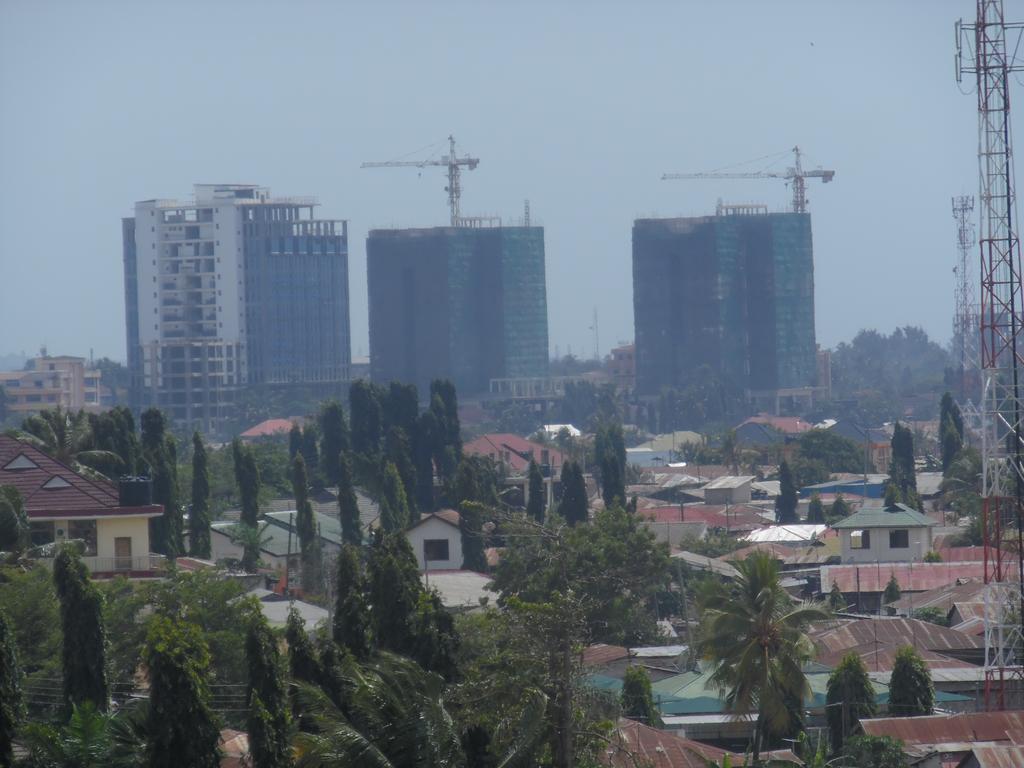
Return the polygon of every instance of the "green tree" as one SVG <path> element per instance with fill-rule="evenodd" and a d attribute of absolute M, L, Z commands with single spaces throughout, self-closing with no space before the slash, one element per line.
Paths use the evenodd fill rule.
<path fill-rule="evenodd" d="M 317 479 L 318 469 L 320 465 L 319 446 L 319 433 L 316 423 L 308 423 L 303 427 L 300 452 L 304 459 L 307 469 L 307 481 L 314 483 L 318 488 L 323 486 Z"/>
<path fill-rule="evenodd" d="M 298 422 L 293 422 L 289 432 L 289 461 L 293 460 L 297 454 L 301 451 L 302 445 L 302 429 Z"/>
<path fill-rule="evenodd" d="M 883 593 L 883 604 L 888 604 L 899 600 L 901 596 L 901 590 L 894 573 L 892 573 Z"/>
<path fill-rule="evenodd" d="M 115 476 L 126 469 L 117 455 L 110 451 L 95 449 L 88 416 L 82 409 L 76 412 L 58 407 L 51 409 L 45 409 L 24 419 L 18 438 L 29 442 L 58 461 L 67 465 L 77 472 L 94 477 L 101 476 Z"/>
<path fill-rule="evenodd" d="M 825 524 L 825 510 L 819 494 L 815 492 L 812 496 L 808 506 L 807 524 Z"/>
<path fill-rule="evenodd" d="M 893 716 L 905 717 L 933 714 L 935 694 L 929 670 L 923 660 L 912 646 L 905 646 L 897 650 L 890 681 L 889 714 Z"/>
<path fill-rule="evenodd" d="M 405 430 L 397 426 L 390 426 L 387 431 L 385 441 L 385 453 L 387 460 L 394 464 L 402 483 L 410 514 L 410 523 L 416 523 L 419 517 L 415 504 L 417 483 L 416 478 L 416 468 L 412 458 L 412 451 L 409 438 Z"/>
<path fill-rule="evenodd" d="M 301 579 L 303 591 L 308 594 L 317 593 L 321 579 L 322 557 L 322 547 L 312 507 L 308 495 L 308 483 L 304 458 L 300 453 L 292 462 L 292 478 L 293 492 L 296 502 L 296 516 L 295 523 L 301 554 L 302 572 Z"/>
<path fill-rule="evenodd" d="M 853 737 L 846 742 L 843 752 L 844 764 L 861 768 L 910 768 L 910 763 L 903 750 L 903 746 L 900 741 L 889 736 L 878 737 L 865 735 Z"/>
<path fill-rule="evenodd" d="M 589 516 L 588 512 L 589 502 L 585 481 L 582 470 L 577 462 L 569 461 L 563 465 L 561 478 L 562 486 L 562 495 L 558 510 L 561 517 L 571 525 L 587 522 Z"/>
<path fill-rule="evenodd" d="M 22 674 L 19 663 L 14 634 L 6 614 L 0 609 L 0 764 L 11 765 L 13 757 L 13 738 L 24 714 L 21 684 Z"/>
<path fill-rule="evenodd" d="M 380 451 L 382 432 L 381 394 L 379 388 L 364 380 L 357 380 L 350 385 L 349 394 L 351 425 L 350 431 L 352 450 L 359 455 L 376 456 Z"/>
<path fill-rule="evenodd" d="M 845 611 L 848 606 L 847 600 L 839 588 L 837 583 L 834 580 L 829 594 L 828 601 L 829 606 L 832 611 L 837 612 Z"/>
<path fill-rule="evenodd" d="M 412 618 L 416 612 L 420 593 L 422 589 L 417 561 L 405 536 L 399 532 L 385 532 L 375 534 L 370 550 L 367 566 L 367 589 L 371 606 L 372 634 L 377 644 L 384 649 L 411 656 L 415 641 L 412 630 Z"/>
<path fill-rule="evenodd" d="M 794 724 L 793 701 L 798 712 L 809 688 L 802 666 L 813 657 L 813 646 L 805 631 L 811 622 L 829 617 L 828 611 L 821 605 L 812 603 L 795 603 L 781 585 L 778 564 L 768 553 L 756 552 L 735 564 L 740 576 L 730 585 L 710 581 L 698 600 L 703 617 L 699 646 L 701 654 L 716 666 L 711 680 L 725 695 L 725 710 L 736 713 L 756 713 L 753 760 L 756 765 L 770 735 L 787 735 Z"/>
<path fill-rule="evenodd" d="M 143 412 L 141 418 L 141 445 L 143 460 L 149 465 L 152 479 L 154 503 L 164 505 L 163 516 L 151 520 L 151 539 L 154 550 L 172 557 L 184 552 L 182 517 L 178 494 L 177 461 L 176 444 L 172 435 L 168 432 L 166 419 L 162 411 L 153 407 Z"/>
<path fill-rule="evenodd" d="M 629 666 L 625 672 L 621 694 L 621 702 L 622 712 L 624 716 L 638 721 L 655 728 L 663 727 L 659 711 L 654 703 L 650 679 L 645 669 L 641 666 Z"/>
<path fill-rule="evenodd" d="M 332 631 L 333 640 L 340 646 L 349 650 L 356 658 L 363 659 L 367 658 L 371 649 L 370 626 L 370 616 L 364 592 L 366 586 L 358 549 L 350 544 L 346 544 L 342 548 L 337 561 L 337 580 Z"/>
<path fill-rule="evenodd" d="M 347 454 L 340 454 L 338 462 L 338 478 L 337 483 L 338 493 L 339 515 L 342 531 L 342 542 L 358 546 L 362 544 L 363 537 L 358 503 L 353 483 L 351 463 Z"/>
<path fill-rule="evenodd" d="M 249 672 L 247 695 L 249 710 L 247 722 L 253 768 L 287 768 L 291 763 L 289 708 L 286 687 L 278 645 L 262 613 L 254 612 L 250 620 L 246 641 L 246 659 Z"/>
<path fill-rule="evenodd" d="M 944 474 L 948 472 L 950 466 L 963 446 L 964 432 L 962 416 L 959 408 L 949 392 L 944 392 L 940 404 L 940 446 L 942 466 Z"/>
<path fill-rule="evenodd" d="M 158 614 L 150 621 L 144 651 L 144 659 L 149 671 L 150 692 L 149 697 L 147 765 L 153 768 L 177 768 L 184 765 L 193 768 L 219 768 L 218 746 L 219 730 L 209 704 L 210 696 L 207 678 L 210 660 L 209 651 L 200 629 L 187 621 L 178 621 Z"/>
<path fill-rule="evenodd" d="M 856 653 L 851 652 L 844 656 L 840 663 L 831 673 L 828 680 L 826 698 L 826 717 L 830 733 L 832 747 L 835 752 L 841 751 L 845 740 L 849 736 L 860 719 L 874 717 L 876 713 L 876 694 L 863 661 Z"/>
<path fill-rule="evenodd" d="M 488 510 L 484 505 L 471 501 L 465 501 L 460 506 L 460 513 L 459 524 L 463 555 L 462 569 L 485 573 L 487 569 L 483 523 Z"/>
<path fill-rule="evenodd" d="M 202 558 L 209 558 L 211 554 L 210 528 L 211 518 L 209 498 L 210 494 L 210 480 L 206 447 L 199 432 L 195 431 L 193 435 L 191 506 L 189 521 L 189 551 L 192 556 Z"/>
<path fill-rule="evenodd" d="M 528 495 L 526 509 L 527 515 L 539 524 L 544 523 L 546 505 L 545 500 L 545 489 L 544 478 L 538 464 L 531 457 L 528 473 Z"/>
<path fill-rule="evenodd" d="M 915 472 L 913 435 L 910 429 L 897 421 L 895 424 L 891 444 L 892 457 L 889 472 L 891 481 L 899 491 L 902 498 L 910 504 L 912 490 L 916 496 L 916 476 Z"/>
<path fill-rule="evenodd" d="M 421 512 L 428 512 L 435 509 L 434 488 L 434 446 L 437 441 L 437 433 L 439 428 L 434 414 L 430 409 L 420 415 L 416 423 L 416 428 L 412 437 L 413 443 L 412 447 L 416 476 L 416 507 Z"/>
<path fill-rule="evenodd" d="M 116 716 L 97 710 L 91 701 L 73 707 L 67 725 L 57 727 L 36 722 L 27 725 L 22 736 L 30 754 L 25 765 L 44 768 L 135 768 L 143 764 L 140 753 L 144 750 L 145 733 L 141 723 L 140 707 L 130 705 Z"/>
<path fill-rule="evenodd" d="M 779 472 L 780 482 L 780 494 L 775 503 L 776 521 L 780 524 L 792 524 L 798 521 L 796 513 L 798 501 L 797 490 L 789 465 L 786 461 L 782 461 Z"/>
<path fill-rule="evenodd" d="M 855 473 L 863 471 L 865 459 L 863 450 L 853 441 L 829 429 L 811 429 L 800 435 L 796 442 L 799 455 L 804 460 L 818 462 L 823 465 L 828 473 L 850 472 Z"/>
<path fill-rule="evenodd" d="M 381 526 L 387 532 L 399 532 L 403 530 L 410 524 L 411 518 L 403 484 L 396 467 L 392 462 L 385 462 L 383 470 L 381 509 Z"/>
<path fill-rule="evenodd" d="M 311 683 L 315 684 L 321 680 L 323 676 L 315 650 L 306 631 L 304 621 L 296 608 L 293 604 L 289 609 L 286 625 L 285 637 L 288 649 L 289 670 L 291 678 L 297 682 Z"/>
<path fill-rule="evenodd" d="M 461 428 L 458 413 L 458 405 L 455 385 L 449 380 L 443 379 L 431 381 L 430 391 L 432 404 L 434 397 L 438 397 L 443 406 L 439 415 L 441 424 L 444 430 L 444 443 L 451 448 L 457 457 L 462 454 Z"/>
<path fill-rule="evenodd" d="M 130 409 L 124 406 L 118 406 L 105 412 L 88 416 L 91 434 L 91 444 L 95 450 L 108 452 L 117 457 L 117 461 L 96 462 L 102 466 L 109 466 L 111 472 L 104 472 L 110 476 L 116 473 L 134 474 L 139 471 L 141 450 L 136 432 L 134 418 Z"/>
<path fill-rule="evenodd" d="M 350 443 L 348 426 L 342 406 L 335 400 L 329 400 L 321 405 L 319 416 L 319 423 L 321 435 L 321 446 L 320 455 L 322 472 L 327 484 L 333 487 L 338 486 L 341 476 L 341 469 L 340 464 L 342 455 L 348 451 Z"/>
<path fill-rule="evenodd" d="M 18 552 L 25 548 L 29 542 L 30 525 L 21 495 L 16 486 L 6 485 L 0 485 L 0 552 Z"/>
<path fill-rule="evenodd" d="M 419 411 L 419 401 L 417 389 L 414 384 L 407 384 L 397 381 L 391 381 L 384 401 L 383 416 L 385 428 L 398 427 L 410 437 L 414 434 L 416 427 Z"/>
<path fill-rule="evenodd" d="M 61 654 L 60 610 L 51 573 L 43 568 L 0 568 L 0 608 L 10 619 L 10 627 L 14 633 L 22 669 L 28 675 L 45 669 L 48 677 L 60 673 L 55 668 L 52 672 L 48 669 Z"/>
<path fill-rule="evenodd" d="M 621 424 L 617 422 L 602 424 L 595 435 L 595 449 L 596 461 L 600 474 L 602 496 L 606 507 L 612 506 L 618 498 L 618 503 L 624 504 L 626 500 L 625 489 L 626 455 L 624 439 Z"/>
<path fill-rule="evenodd" d="M 850 510 L 848 503 L 843 498 L 841 494 L 835 498 L 829 510 L 829 517 L 830 521 L 834 521 L 842 519 L 849 516 Z"/>
<path fill-rule="evenodd" d="M 54 560 L 54 582 L 59 600 L 63 641 L 62 646 L 63 693 L 65 705 L 69 712 L 73 705 L 91 702 L 101 711 L 107 711 L 109 692 L 106 674 L 106 636 L 103 621 L 103 605 L 102 596 L 90 580 L 85 566 L 69 547 L 63 547 Z"/>
<path fill-rule="evenodd" d="M 240 525 L 250 530 L 258 530 L 259 520 L 259 497 L 261 486 L 261 477 L 252 449 L 244 445 L 237 437 L 232 443 L 232 454 L 235 478 L 241 503 Z M 243 544 L 243 568 L 253 573 L 260 557 L 258 542 L 249 537 Z"/>

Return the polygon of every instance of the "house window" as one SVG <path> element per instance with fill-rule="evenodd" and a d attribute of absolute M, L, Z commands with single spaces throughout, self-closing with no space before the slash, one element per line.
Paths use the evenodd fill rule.
<path fill-rule="evenodd" d="M 909 532 L 905 529 L 898 529 L 889 531 L 889 545 L 890 549 L 904 549 L 909 547 Z"/>
<path fill-rule="evenodd" d="M 81 540 L 85 543 L 85 556 L 96 556 L 97 528 L 96 520 L 71 520 L 68 526 L 68 539 Z"/>
<path fill-rule="evenodd" d="M 425 562 L 432 562 L 445 561 L 449 560 L 449 541 L 446 539 L 434 539 L 432 540 L 424 540 L 424 558 Z"/>
<path fill-rule="evenodd" d="M 32 546 L 41 546 L 52 543 L 55 539 L 55 525 L 53 521 L 39 521 L 30 523 L 30 538 Z"/>
<path fill-rule="evenodd" d="M 870 549 L 870 532 L 867 530 L 855 530 L 851 532 L 851 549 L 859 549 L 863 550 Z"/>

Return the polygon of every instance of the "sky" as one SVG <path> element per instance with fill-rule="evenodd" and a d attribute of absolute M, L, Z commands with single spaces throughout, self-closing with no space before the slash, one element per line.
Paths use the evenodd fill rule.
<path fill-rule="evenodd" d="M 636 217 L 712 214 L 717 200 L 760 203 L 784 211 L 791 193 L 783 180 L 660 181 L 663 172 L 711 170 L 776 155 L 774 170 L 784 169 L 795 144 L 805 153 L 804 165 L 836 170 L 833 183 L 808 180 L 815 258 L 817 342 L 830 348 L 868 327 L 885 332 L 912 323 L 943 343 L 950 337 L 956 253 L 950 199 L 978 188 L 976 99 L 971 81 L 958 87 L 954 75 L 954 22 L 975 12 L 971 1 L 867 2 L 503 2 L 246 2 L 0 0 L 0 354 L 39 351 L 125 359 L 121 222 L 138 199 L 190 197 L 193 183 L 259 183 L 276 194 L 318 196 L 318 217 L 349 219 L 352 353 L 368 355 L 365 235 L 371 227 L 444 225 L 448 218 L 443 168 L 360 170 L 362 161 L 440 157 L 449 134 L 481 164 L 463 175 L 463 215 L 497 215 L 516 223 L 528 198 L 533 223 L 545 226 L 550 352 L 592 356 L 596 307 L 601 353 L 633 336 L 631 225 Z M 1024 2 L 1007 2 L 1007 20 L 1024 19 Z M 767 159 L 738 169 L 761 170 Z"/>

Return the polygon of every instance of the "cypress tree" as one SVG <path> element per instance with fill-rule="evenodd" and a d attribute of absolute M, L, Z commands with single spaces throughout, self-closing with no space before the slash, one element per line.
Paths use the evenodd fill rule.
<path fill-rule="evenodd" d="M 841 495 L 838 495 L 830 507 L 830 516 L 833 520 L 837 519 L 841 519 L 849 516 L 850 510 L 848 505 Z"/>
<path fill-rule="evenodd" d="M 176 453 L 173 437 L 168 433 L 164 414 L 158 408 L 151 408 L 143 412 L 141 419 L 141 444 L 144 461 L 150 466 L 153 489 L 153 502 L 164 506 L 163 516 L 150 520 L 152 549 L 171 558 L 183 552 L 181 511 L 178 499 Z"/>
<path fill-rule="evenodd" d="M 380 451 L 382 429 L 382 415 L 378 388 L 363 380 L 357 380 L 350 385 L 349 395 L 351 424 L 351 443 L 353 452 L 366 456 L 376 456 Z"/>
<path fill-rule="evenodd" d="M 942 461 L 943 475 L 947 473 L 955 458 L 962 448 L 962 439 L 956 428 L 951 415 L 947 414 L 941 423 L 940 436 L 941 462 Z"/>
<path fill-rule="evenodd" d="M 249 676 L 247 695 L 249 707 L 248 726 L 252 764 L 253 768 L 287 768 L 291 763 L 291 751 L 289 737 L 289 712 L 286 688 L 278 645 L 262 613 L 256 612 L 251 617 L 246 639 L 245 650 Z"/>
<path fill-rule="evenodd" d="M 856 653 L 851 652 L 846 655 L 830 675 L 827 683 L 826 708 L 826 718 L 830 732 L 833 751 L 837 753 L 842 750 L 845 739 L 849 736 L 860 719 L 874 717 L 876 713 L 875 692 L 863 662 Z"/>
<path fill-rule="evenodd" d="M 660 715 L 653 698 L 650 679 L 645 669 L 640 666 L 628 666 L 625 672 L 621 694 L 621 708 L 624 716 L 638 721 L 654 728 L 661 728 L 663 724 Z"/>
<path fill-rule="evenodd" d="M 588 497 L 585 481 L 582 470 L 577 462 L 571 460 L 563 465 L 561 480 L 562 484 L 562 495 L 559 507 L 559 514 L 571 525 L 588 522 Z"/>
<path fill-rule="evenodd" d="M 368 595 L 370 600 L 372 634 L 378 647 L 412 657 L 415 646 L 413 619 L 416 613 L 422 588 L 417 561 L 406 537 L 401 532 L 391 533 L 376 531 L 374 537 L 367 566 Z"/>
<path fill-rule="evenodd" d="M 527 515 L 538 523 L 543 524 L 545 515 L 545 492 L 544 479 L 538 464 L 531 458 L 528 474 L 528 496 L 526 508 Z"/>
<path fill-rule="evenodd" d="M 232 452 L 235 478 L 239 493 L 241 504 L 240 526 L 244 527 L 249 534 L 243 540 L 243 550 L 242 566 L 248 572 L 255 572 L 260 556 L 257 531 L 259 530 L 259 495 L 261 484 L 260 474 L 252 450 L 243 444 L 236 438 L 232 443 Z"/>
<path fill-rule="evenodd" d="M 808 507 L 807 524 L 825 524 L 825 513 L 824 506 L 819 494 L 816 491 L 812 496 Z"/>
<path fill-rule="evenodd" d="M 487 566 L 484 543 L 483 522 L 486 509 L 483 505 L 472 501 L 467 501 L 460 504 L 460 531 L 463 555 L 462 569 L 483 573 L 487 571 Z"/>
<path fill-rule="evenodd" d="M 894 573 L 893 572 L 883 594 L 883 604 L 888 604 L 899 600 L 901 596 L 901 590 Z"/>
<path fill-rule="evenodd" d="M 397 427 L 411 437 L 416 427 L 419 409 L 417 387 L 413 384 L 406 384 L 396 381 L 391 381 L 389 387 L 386 402 L 387 406 L 383 411 L 384 424 L 386 428 Z"/>
<path fill-rule="evenodd" d="M 465 457 L 459 462 L 455 477 L 451 501 L 457 507 L 464 502 L 476 502 L 482 500 L 474 464 Z"/>
<path fill-rule="evenodd" d="M 361 566 L 359 552 L 356 547 L 346 544 L 342 548 L 337 561 L 337 575 L 336 600 L 332 628 L 332 636 L 334 641 L 351 652 L 356 658 L 363 659 L 367 658 L 371 650 L 370 637 L 370 616 L 364 593 L 365 581 Z"/>
<path fill-rule="evenodd" d="M 109 691 L 106 673 L 106 638 L 103 620 L 102 595 L 90 580 L 85 566 L 69 547 L 63 547 L 54 560 L 54 581 L 60 607 L 63 643 L 62 650 L 63 692 L 65 705 L 69 712 L 72 707 L 89 701 L 100 711 L 106 712 L 109 701 Z"/>
<path fill-rule="evenodd" d="M 300 426 L 297 422 L 293 422 L 289 434 L 289 460 L 293 460 L 300 451 L 302 446 L 302 430 Z"/>
<path fill-rule="evenodd" d="M 322 404 L 319 415 L 319 422 L 321 434 L 321 467 L 325 481 L 331 487 L 339 486 L 341 471 L 340 463 L 342 454 L 349 450 L 349 431 L 343 408 L 336 400 L 331 400 Z"/>
<path fill-rule="evenodd" d="M 318 535 L 312 507 L 308 497 L 308 483 L 304 458 L 301 453 L 292 461 L 292 486 L 296 504 L 296 516 L 295 523 L 301 555 L 301 580 L 303 591 L 307 593 L 315 593 L 320 585 L 320 572 L 322 560 L 321 543 Z"/>
<path fill-rule="evenodd" d="M 288 648 L 289 668 L 290 674 L 293 680 L 316 685 L 320 682 L 322 674 L 313 646 L 305 629 L 304 621 L 293 604 L 289 609 L 286 626 L 285 636 Z"/>
<path fill-rule="evenodd" d="M 435 396 L 442 402 L 442 412 L 439 422 L 444 426 L 444 439 L 445 445 L 452 449 L 455 456 L 460 456 L 462 452 L 461 432 L 456 391 L 454 384 L 449 379 L 438 379 L 431 382 L 431 397 L 432 409 Z"/>
<path fill-rule="evenodd" d="M 797 520 L 796 512 L 798 503 L 797 491 L 791 469 L 786 461 L 782 461 L 780 468 L 780 494 L 775 503 L 776 519 L 778 524 L 794 524 Z"/>
<path fill-rule="evenodd" d="M 13 739 L 24 714 L 21 682 L 22 674 L 17 655 L 16 643 L 11 625 L 5 613 L 0 610 L 0 765 L 13 765 Z"/>
<path fill-rule="evenodd" d="M 929 670 L 920 656 L 912 646 L 904 646 L 897 651 L 890 680 L 889 716 L 907 717 L 933 714 L 935 693 Z"/>
<path fill-rule="evenodd" d="M 337 482 L 338 492 L 339 515 L 342 531 L 342 542 L 360 547 L 363 538 L 358 503 L 353 484 L 351 464 L 347 454 L 340 454 L 338 462 L 338 478 Z"/>
<path fill-rule="evenodd" d="M 417 607 L 412 621 L 413 629 L 412 633 L 413 645 L 410 657 L 425 669 L 440 675 L 449 682 L 454 678 L 457 671 L 457 657 L 459 642 L 452 615 L 443 605 L 436 591 L 428 591 L 421 588 L 419 593 Z"/>
<path fill-rule="evenodd" d="M 316 425 L 313 423 L 307 423 L 304 427 L 302 433 L 302 443 L 300 448 L 300 452 L 306 464 L 307 476 L 307 482 L 315 482 L 315 478 L 320 462 L 318 442 L 319 437 Z"/>
<path fill-rule="evenodd" d="M 381 526 L 387 532 L 403 531 L 411 522 L 411 516 L 405 493 L 404 486 L 395 465 L 391 462 L 385 462 L 382 483 L 383 494 L 381 504 Z"/>
<path fill-rule="evenodd" d="M 903 426 L 897 421 L 894 427 L 894 431 L 891 440 L 891 449 L 892 455 L 889 472 L 891 480 L 900 493 L 901 497 L 909 503 L 911 502 L 911 490 L 916 496 L 916 478 L 914 462 L 914 456 L 913 435 L 909 428 Z"/>
<path fill-rule="evenodd" d="M 415 502 L 417 488 L 416 469 L 412 456 L 412 450 L 408 434 L 400 426 L 392 426 L 388 429 L 385 441 L 385 453 L 387 460 L 394 464 L 401 480 L 409 509 L 412 523 L 416 522 L 418 518 Z"/>
<path fill-rule="evenodd" d="M 143 658 L 149 670 L 150 687 L 147 726 L 147 765 L 151 768 L 219 768 L 218 746 L 219 730 L 209 704 L 209 651 L 200 629 L 193 624 L 158 615 L 150 621 Z"/>
<path fill-rule="evenodd" d="M 607 508 L 613 506 L 617 498 L 619 504 L 624 504 L 626 499 L 625 486 L 626 452 L 621 424 L 615 423 L 599 426 L 595 440 L 595 452 L 601 476 L 602 497 Z"/>
<path fill-rule="evenodd" d="M 421 512 L 429 512 L 435 509 L 434 491 L 434 454 L 433 447 L 437 428 L 436 418 L 432 411 L 428 410 L 421 414 L 418 420 L 412 442 L 413 458 L 416 476 L 416 508 Z"/>
<path fill-rule="evenodd" d="M 210 481 L 207 451 L 199 432 L 195 431 L 193 435 L 193 441 L 191 504 L 189 532 L 190 554 L 195 557 L 206 558 L 211 557 L 210 524 Z"/>

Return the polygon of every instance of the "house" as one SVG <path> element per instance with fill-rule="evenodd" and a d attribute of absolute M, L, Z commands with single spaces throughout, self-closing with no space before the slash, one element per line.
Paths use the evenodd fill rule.
<path fill-rule="evenodd" d="M 620 392 L 631 393 L 635 387 L 636 374 L 635 355 L 635 344 L 628 344 L 610 349 L 610 359 L 608 363 L 608 371 L 612 381 Z"/>
<path fill-rule="evenodd" d="M 500 465 L 504 465 L 509 473 L 522 475 L 527 472 L 531 459 L 537 462 L 545 476 L 559 476 L 564 457 L 560 451 L 552 447 L 531 441 L 510 433 L 491 433 L 482 435 L 463 446 L 464 454 L 488 457 Z"/>
<path fill-rule="evenodd" d="M 162 516 L 164 507 L 151 503 L 151 486 L 148 480 L 131 479 L 116 485 L 108 481 L 86 478 L 29 444 L 6 435 L 0 435 L 0 485 L 11 485 L 20 492 L 30 524 L 32 546 L 38 546 L 70 540 L 81 540 L 86 545 L 83 560 L 95 579 L 123 575 L 133 578 L 155 577 L 163 566 L 162 556 L 152 554 L 150 548 L 150 520 Z"/>
<path fill-rule="evenodd" d="M 459 513 L 451 509 L 422 515 L 420 521 L 404 532 L 416 556 L 420 570 L 458 570 L 462 568 L 463 556 Z"/>
<path fill-rule="evenodd" d="M 840 532 L 842 563 L 881 563 L 921 561 L 932 548 L 932 527 L 936 525 L 934 520 L 902 503 L 886 506 L 863 506 L 859 511 L 836 523 L 833 527 Z"/>
<path fill-rule="evenodd" d="M 714 479 L 703 487 L 705 504 L 712 504 L 727 505 L 744 504 L 751 501 L 751 485 L 756 476 L 734 476 L 728 475 Z"/>
<path fill-rule="evenodd" d="M 880 609 L 882 596 L 890 578 L 895 577 L 903 594 L 917 609 L 916 594 L 912 601 L 909 593 L 923 593 L 969 580 L 981 581 L 984 577 L 984 566 L 983 562 L 895 563 L 825 565 L 820 568 L 820 581 L 822 592 L 827 593 L 835 583 L 849 603 L 856 606 L 858 610 L 874 612 Z"/>
<path fill-rule="evenodd" d="M 267 513 L 261 521 L 261 538 L 260 559 L 272 570 L 283 573 L 287 565 L 293 581 L 300 568 L 300 547 L 297 527 L 295 523 L 296 510 Z M 211 558 L 217 562 L 242 561 L 243 547 L 233 539 L 236 521 L 222 520 L 211 525 Z M 319 533 L 326 561 L 335 558 L 342 545 L 341 526 L 337 516 L 314 511 L 314 519 Z"/>
<path fill-rule="evenodd" d="M 285 595 L 265 589 L 252 589 L 246 595 L 255 597 L 259 603 L 262 614 L 272 628 L 282 628 L 286 626 L 289 612 L 294 608 L 308 632 L 313 632 L 317 625 L 328 620 L 329 612 L 322 607 Z"/>

